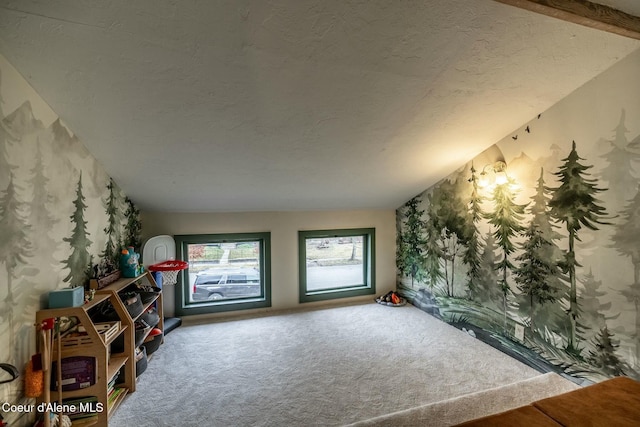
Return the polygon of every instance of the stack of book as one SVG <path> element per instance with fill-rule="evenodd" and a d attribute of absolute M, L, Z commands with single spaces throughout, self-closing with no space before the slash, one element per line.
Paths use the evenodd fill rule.
<path fill-rule="evenodd" d="M 114 389 L 109 392 L 107 406 L 109 410 L 110 410 L 113 405 L 116 401 L 119 395 L 123 392 L 124 392 L 124 389 L 116 387 Z"/>
<path fill-rule="evenodd" d="M 108 398 L 107 405 L 109 409 L 121 393 L 124 390 L 115 386 L 118 378 L 120 374 L 116 374 L 111 380 L 108 384 L 107 392 Z"/>
<path fill-rule="evenodd" d="M 119 371 L 111 380 L 108 384 L 107 392 L 109 396 L 113 390 L 118 379 L 120 375 Z"/>

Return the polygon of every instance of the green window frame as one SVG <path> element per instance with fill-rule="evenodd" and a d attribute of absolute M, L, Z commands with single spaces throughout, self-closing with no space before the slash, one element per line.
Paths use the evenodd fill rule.
<path fill-rule="evenodd" d="M 298 232 L 299 265 L 299 302 L 303 303 L 375 294 L 375 228 L 312 230 Z M 348 247 L 344 250 L 340 250 L 339 245 L 345 241 L 350 242 L 355 254 L 358 245 L 361 251 L 359 257 L 351 256 L 352 265 L 341 253 L 348 251 Z M 316 259 L 316 248 L 324 248 L 330 249 L 329 259 L 324 263 Z M 320 268 L 324 268 L 324 272 L 319 272 Z"/>
<path fill-rule="evenodd" d="M 190 263 L 188 268 L 180 272 L 175 289 L 175 310 L 177 315 L 182 316 L 213 313 L 271 307 L 271 265 L 270 232 L 250 233 L 200 234 L 174 236 L 176 243 L 177 258 Z M 249 247 L 253 252 L 257 252 L 257 261 L 251 265 L 249 275 L 244 271 L 249 269 L 246 265 L 238 267 L 230 265 L 227 269 L 220 265 L 211 265 L 221 270 L 202 271 L 202 267 L 189 258 L 190 245 L 194 247 L 218 248 L 231 247 L 241 252 Z M 210 296 L 200 297 L 205 299 L 196 299 L 196 278 L 200 275 L 210 274 L 203 279 L 212 278 L 221 271 L 225 278 L 219 283 L 229 284 L 231 288 L 246 282 L 245 294 L 207 299 Z M 203 281 L 207 286 L 197 286 L 198 290 L 202 289 L 211 290 L 214 282 Z M 244 280 L 238 278 L 238 273 L 245 273 Z M 218 264 L 222 264 L 222 260 L 218 260 Z"/>

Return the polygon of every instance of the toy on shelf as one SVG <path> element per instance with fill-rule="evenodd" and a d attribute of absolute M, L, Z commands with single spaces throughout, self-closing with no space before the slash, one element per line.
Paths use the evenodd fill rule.
<path fill-rule="evenodd" d="M 120 265 L 122 276 L 127 278 L 131 278 L 139 276 L 143 272 L 142 267 L 139 262 L 140 256 L 139 254 L 135 252 L 133 247 L 129 246 L 128 248 L 122 250 L 120 260 Z"/>

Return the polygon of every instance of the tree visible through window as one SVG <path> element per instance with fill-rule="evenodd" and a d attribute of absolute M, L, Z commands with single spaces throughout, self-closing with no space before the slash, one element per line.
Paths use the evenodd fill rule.
<path fill-rule="evenodd" d="M 181 252 L 181 258 L 189 263 L 189 268 L 182 273 L 182 285 L 179 290 L 179 296 L 183 313 L 195 314 L 270 306 L 269 261 L 269 233 L 248 234 L 176 236 Z"/>
<path fill-rule="evenodd" d="M 300 270 L 300 301 L 305 302 L 362 295 L 375 293 L 374 256 L 375 229 L 352 229 L 350 230 L 327 230 L 305 231 L 299 232 Z"/>

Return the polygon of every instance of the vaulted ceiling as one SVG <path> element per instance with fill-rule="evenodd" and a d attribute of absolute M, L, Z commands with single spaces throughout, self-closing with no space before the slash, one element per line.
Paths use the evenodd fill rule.
<path fill-rule="evenodd" d="M 640 41 L 548 17 L 491 0 L 356 1 L 334 0 L 156 0 L 152 1 L 104 0 L 0 0 L 0 51 L 82 141 L 115 180 L 144 211 L 256 211 L 395 208 L 640 47 Z M 599 0 L 603 3 L 640 17 L 640 3 L 635 0 Z"/>

